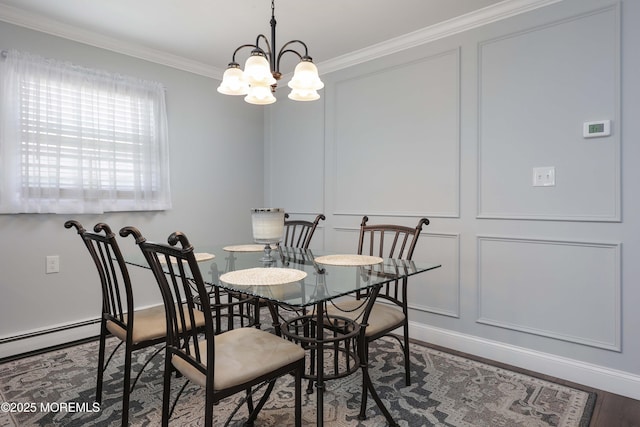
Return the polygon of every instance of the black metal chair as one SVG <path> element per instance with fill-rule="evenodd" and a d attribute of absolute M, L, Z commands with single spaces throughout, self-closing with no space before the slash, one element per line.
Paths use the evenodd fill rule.
<path fill-rule="evenodd" d="M 361 353 L 361 358 L 367 363 L 368 348 L 370 343 L 384 336 L 390 336 L 398 340 L 403 349 L 405 373 L 405 383 L 408 387 L 411 383 L 410 370 L 408 309 L 407 292 L 407 279 L 399 280 L 394 280 L 382 286 L 366 321 L 364 348 Z M 428 225 L 430 221 L 426 218 L 421 218 L 415 228 L 390 224 L 367 225 L 368 217 L 364 216 L 361 223 L 358 247 L 358 254 L 405 260 L 411 260 L 423 226 Z M 331 316 L 342 316 L 352 319 L 362 319 L 366 305 L 362 300 L 368 296 L 365 292 L 356 294 L 356 299 L 337 302 L 327 307 L 327 313 Z M 363 384 L 360 418 L 364 420 L 367 401 L 367 394 Z M 403 335 L 402 340 L 391 332 L 402 327 Z"/>
<path fill-rule="evenodd" d="M 320 221 L 327 218 L 322 214 L 317 215 L 314 221 L 300 220 L 289 220 L 289 213 L 285 213 L 285 231 L 282 244 L 280 245 L 287 247 L 293 247 L 303 249 L 308 249 L 316 229 Z"/>
<path fill-rule="evenodd" d="M 102 310 L 99 343 L 98 368 L 96 388 L 96 402 L 102 403 L 103 374 L 116 351 L 124 342 L 125 346 L 125 359 L 122 404 L 122 426 L 128 426 L 129 397 L 140 375 L 149 362 L 162 348 L 156 352 L 149 358 L 131 384 L 132 352 L 144 348 L 164 342 L 166 334 L 165 314 L 163 305 L 135 311 L 134 300 L 130 277 L 114 233 L 107 224 L 99 223 L 94 227 L 94 233 L 87 232 L 80 223 L 74 220 L 65 221 L 65 228 L 75 228 L 85 244 L 98 271 L 102 290 Z M 106 337 L 111 334 L 121 341 L 107 359 L 105 364 L 105 355 Z"/>
<path fill-rule="evenodd" d="M 301 426 L 301 377 L 304 367 L 304 351 L 301 347 L 271 333 L 255 328 L 238 328 L 216 335 L 213 314 L 209 302 L 209 291 L 204 282 L 193 252 L 193 248 L 184 233 L 176 232 L 169 236 L 167 245 L 148 242 L 135 227 L 126 227 L 119 231 L 121 236 L 133 235 L 155 276 L 163 297 L 168 327 L 166 347 L 162 419 L 162 426 L 168 426 L 169 419 L 184 387 L 178 393 L 172 406 L 170 401 L 172 371 L 177 370 L 190 381 L 205 388 L 205 426 L 213 426 L 214 404 L 226 397 L 242 391 L 247 393 L 246 402 L 250 413 L 245 425 L 251 426 L 268 398 L 278 378 L 293 372 L 295 376 L 295 426 Z M 185 327 L 185 321 L 192 321 L 199 316 L 204 316 L 205 322 L 204 335 Z M 258 388 L 262 385 L 266 386 L 264 393 L 254 408 L 252 399 L 252 388 Z M 198 296 L 203 311 L 198 310 L 194 300 Z"/>

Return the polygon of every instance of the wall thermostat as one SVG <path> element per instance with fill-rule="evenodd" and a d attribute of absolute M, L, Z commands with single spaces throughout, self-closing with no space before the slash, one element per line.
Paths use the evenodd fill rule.
<path fill-rule="evenodd" d="M 610 120 L 604 120 L 600 121 L 585 122 L 583 125 L 583 137 L 586 138 L 598 137 L 611 136 L 611 131 Z"/>

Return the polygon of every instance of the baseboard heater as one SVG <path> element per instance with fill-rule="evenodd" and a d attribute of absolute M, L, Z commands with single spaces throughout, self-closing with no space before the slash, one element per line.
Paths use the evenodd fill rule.
<path fill-rule="evenodd" d="M 29 340 L 75 329 L 100 324 L 100 318 L 96 318 L 83 321 L 41 330 L 21 334 L 3 338 L 0 339 L 0 346 L 11 343 L 15 343 L 21 341 Z M 21 358 L 70 346 L 82 342 L 94 340 L 98 336 L 90 336 L 78 340 L 74 340 L 70 342 L 66 342 L 43 348 L 35 349 L 6 357 L 0 357 L 0 363 Z"/>

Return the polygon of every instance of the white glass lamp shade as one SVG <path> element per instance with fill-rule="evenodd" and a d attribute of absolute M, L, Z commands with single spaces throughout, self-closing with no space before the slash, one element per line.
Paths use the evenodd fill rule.
<path fill-rule="evenodd" d="M 272 85 L 276 83 L 276 79 L 273 77 L 269 63 L 265 56 L 261 54 L 252 54 L 247 60 L 245 64 L 244 73 L 245 78 L 252 87 L 254 84 L 261 85 Z"/>
<path fill-rule="evenodd" d="M 243 71 L 237 66 L 231 66 L 224 72 L 222 81 L 217 90 L 220 93 L 227 95 L 246 95 L 249 91 L 249 85 L 247 80 L 245 79 Z"/>
<path fill-rule="evenodd" d="M 252 209 L 252 227 L 254 242 L 259 243 L 268 244 L 282 241 L 284 234 L 284 210 L 280 208 L 258 208 L 256 209 Z"/>
<path fill-rule="evenodd" d="M 319 99 L 320 97 L 316 90 L 293 89 L 288 96 L 288 98 L 297 101 L 313 101 Z"/>
<path fill-rule="evenodd" d="M 276 99 L 273 94 L 270 85 L 266 84 L 251 84 L 247 96 L 243 99 L 249 103 L 259 105 L 267 105 L 276 102 Z"/>
<path fill-rule="evenodd" d="M 317 67 L 309 60 L 301 60 L 296 67 L 292 78 L 287 85 L 294 90 L 307 91 L 316 91 L 323 88 L 325 86 L 319 77 Z"/>

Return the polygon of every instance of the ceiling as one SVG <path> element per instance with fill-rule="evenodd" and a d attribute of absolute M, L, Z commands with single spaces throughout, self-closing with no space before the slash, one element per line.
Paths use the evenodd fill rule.
<path fill-rule="evenodd" d="M 219 78 L 230 60 L 234 49 L 243 44 L 254 44 L 259 32 L 270 37 L 271 2 L 267 0 L 235 0 L 229 1 L 199 0 L 0 0 L 0 20 L 205 75 Z M 297 39 L 304 41 L 308 46 L 310 55 L 323 73 L 367 58 L 367 53 L 382 49 L 394 51 L 438 37 L 493 21 L 561 0 L 402 0 L 398 1 L 366 0 L 275 0 L 275 15 L 277 22 L 277 49 L 286 41 Z M 291 58 L 291 66 L 285 58 L 281 68 L 286 74 L 297 60 L 296 55 L 284 55 Z M 238 54 L 237 61 L 242 64 L 249 53 L 249 49 Z M 12 46 L 0 46 L 4 50 Z"/>

